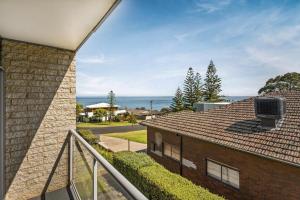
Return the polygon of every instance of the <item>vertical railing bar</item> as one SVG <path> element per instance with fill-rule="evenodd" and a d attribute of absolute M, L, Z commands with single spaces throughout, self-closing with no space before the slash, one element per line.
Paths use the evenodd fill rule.
<path fill-rule="evenodd" d="M 97 161 L 95 157 L 93 160 L 93 199 L 96 200 L 97 200 Z"/>
<path fill-rule="evenodd" d="M 73 136 L 74 135 L 70 134 L 69 149 L 69 184 L 71 184 L 73 179 Z"/>

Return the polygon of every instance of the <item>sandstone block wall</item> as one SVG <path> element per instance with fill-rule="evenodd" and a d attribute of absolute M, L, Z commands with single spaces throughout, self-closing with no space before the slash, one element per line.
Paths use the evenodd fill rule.
<path fill-rule="evenodd" d="M 5 117 L 6 122 L 5 127 L 5 177 L 6 199 L 26 199 L 40 195 L 45 191 L 52 191 L 66 186 L 68 178 L 68 164 L 67 160 L 68 144 L 65 143 L 69 128 L 73 130 L 76 126 L 76 116 L 75 109 L 76 105 L 75 90 L 75 63 L 74 59 L 75 53 L 71 51 L 3 39 L 0 42 L 0 63 L 5 71 L 5 106 L 6 110 Z"/>

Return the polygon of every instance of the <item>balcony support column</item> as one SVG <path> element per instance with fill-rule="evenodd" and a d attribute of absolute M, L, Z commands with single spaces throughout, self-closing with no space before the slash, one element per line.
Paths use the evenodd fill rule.
<path fill-rule="evenodd" d="M 93 199 L 96 200 L 97 200 L 97 166 L 98 168 L 97 163 L 97 161 L 94 157 L 93 162 Z"/>
<path fill-rule="evenodd" d="M 70 132 L 69 139 L 69 185 L 71 185 L 73 178 L 73 141 L 74 139 L 72 134 Z"/>

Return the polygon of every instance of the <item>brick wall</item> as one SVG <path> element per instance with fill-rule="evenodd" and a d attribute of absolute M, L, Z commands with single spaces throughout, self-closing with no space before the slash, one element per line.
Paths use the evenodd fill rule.
<path fill-rule="evenodd" d="M 6 112 L 5 141 L 5 177 L 6 199 L 26 199 L 40 195 L 44 191 L 52 191 L 67 185 L 67 173 L 68 168 L 67 161 L 67 144 L 65 143 L 68 132 L 68 130 L 76 126 L 75 121 L 76 117 L 75 108 L 76 103 L 75 94 L 75 71 L 74 52 L 43 46 L 7 40 L 3 39 L 0 44 L 0 58 L 1 64 L 5 71 Z"/>
<path fill-rule="evenodd" d="M 280 162 L 274 161 L 246 153 L 234 150 L 217 145 L 192 138 L 183 136 L 183 158 L 192 162 L 197 168 L 183 166 L 183 176 L 204 187 L 208 188 L 211 192 L 222 195 L 229 199 L 267 199 L 265 200 L 299 199 L 300 195 L 300 168 L 294 167 Z M 228 165 L 240 170 L 240 188 L 236 189 L 206 175 L 206 159 L 208 158 Z M 162 134 L 163 140 L 173 144 L 178 144 L 178 136 L 174 133 L 152 128 L 148 128 L 148 144 L 152 141 L 155 130 Z M 168 157 L 160 157 L 150 152 L 148 146 L 148 152 L 151 157 L 172 171 L 179 173 L 180 172 L 178 163 L 170 160 Z"/>

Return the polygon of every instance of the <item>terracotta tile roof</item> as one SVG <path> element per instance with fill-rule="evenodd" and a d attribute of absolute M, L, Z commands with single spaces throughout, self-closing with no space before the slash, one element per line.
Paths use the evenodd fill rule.
<path fill-rule="evenodd" d="M 145 120 L 142 124 L 147 126 L 154 127 L 200 139 L 231 148 L 247 152 L 277 160 L 298 166 L 300 166 L 300 92 L 287 92 L 283 93 L 274 93 L 266 95 L 268 96 L 280 96 L 286 98 L 287 107 L 287 111 L 281 126 L 275 129 L 267 130 L 260 128 L 260 121 L 255 117 L 254 104 L 254 98 L 250 98 L 242 101 L 236 102 L 219 109 L 211 110 L 204 112 L 183 111 L 166 115 L 150 120 Z"/>

